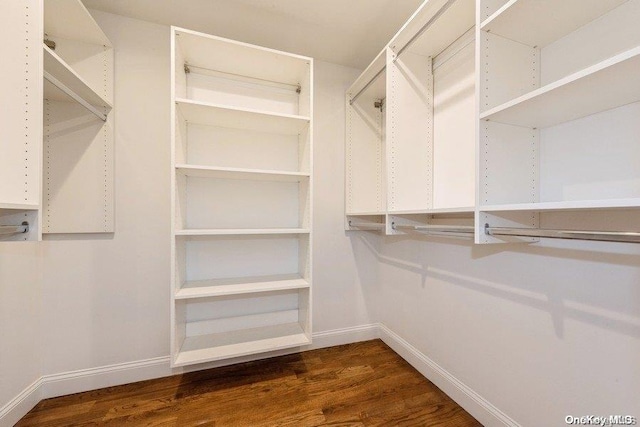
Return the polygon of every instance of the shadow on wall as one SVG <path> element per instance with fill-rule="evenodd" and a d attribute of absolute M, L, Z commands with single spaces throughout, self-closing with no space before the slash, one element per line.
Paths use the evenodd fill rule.
<path fill-rule="evenodd" d="M 428 292 L 432 281 L 439 281 L 489 295 L 549 313 L 557 337 L 564 337 L 564 320 L 569 318 L 633 337 L 640 337 L 640 290 L 637 286 L 640 276 L 640 246 L 629 244 L 573 242 L 564 241 L 556 242 L 544 241 L 534 244 L 476 245 L 469 240 L 428 237 L 387 236 L 382 238 L 374 235 L 375 239 L 362 236 L 352 239 L 356 256 L 360 252 L 355 245 L 364 248 L 381 263 L 420 275 L 420 288 L 415 292 Z M 360 271 L 371 281 L 378 272 Z M 367 264 L 358 263 L 359 268 Z"/>

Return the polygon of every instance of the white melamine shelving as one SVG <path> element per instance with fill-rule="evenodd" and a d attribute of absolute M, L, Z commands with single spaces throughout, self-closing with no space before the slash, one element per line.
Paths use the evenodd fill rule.
<path fill-rule="evenodd" d="M 627 209 L 640 207 L 640 198 L 631 198 L 629 199 L 610 199 L 590 200 L 570 201 L 550 202 L 526 203 L 503 205 L 488 205 L 480 207 L 481 211 L 489 212 L 520 211 L 561 211 L 617 209 Z"/>
<path fill-rule="evenodd" d="M 503 104 L 482 113 L 479 119 L 533 128 L 543 128 L 635 102 L 640 101 L 640 80 L 637 75 L 640 64 L 640 46 L 620 54 Z"/>
<path fill-rule="evenodd" d="M 90 104 L 96 107 L 104 109 L 108 112 L 114 107 L 106 98 L 102 96 L 95 90 L 75 71 L 59 56 L 47 46 L 43 44 L 44 66 L 45 75 L 49 75 L 64 85 Z M 64 93 L 47 81 L 45 84 L 44 99 L 52 101 L 73 101 L 69 96 Z"/>
<path fill-rule="evenodd" d="M 310 285 L 308 281 L 303 278 L 298 274 L 288 274 L 284 275 L 261 276 L 195 281 L 186 282 L 175 292 L 175 300 L 246 294 L 303 289 L 307 289 Z"/>
<path fill-rule="evenodd" d="M 560 2 L 556 0 L 509 0 L 493 14 L 481 23 L 481 29 L 524 44 L 541 47 L 561 38 L 620 5 L 628 0 L 564 0 Z"/>
<path fill-rule="evenodd" d="M 54 35 L 60 38 L 72 40 L 77 40 L 91 44 L 107 46 L 111 46 L 111 43 L 100 27 L 80 0 L 45 0 L 44 17 L 44 31 L 45 35 L 50 36 Z"/>
<path fill-rule="evenodd" d="M 172 213 L 172 366 L 179 366 L 237 357 L 305 345 L 311 342 L 311 314 L 312 270 L 311 261 L 313 68 L 312 59 L 182 29 L 172 27 Z"/>
<path fill-rule="evenodd" d="M 9 210 L 36 210 L 39 208 L 39 204 L 30 204 L 10 203 L 0 203 L 0 210 L 4 209 Z"/>
<path fill-rule="evenodd" d="M 292 182 L 299 182 L 309 178 L 310 173 L 266 170 L 235 168 L 212 167 L 204 166 L 198 166 L 182 164 L 176 164 L 176 171 L 180 174 L 188 176 L 225 179 L 263 181 Z"/>
<path fill-rule="evenodd" d="M 288 323 L 274 326 L 270 326 L 212 334 L 187 337 L 181 346 L 175 357 L 174 366 L 182 366 L 243 356 L 279 350 L 287 348 L 309 345 L 311 341 L 308 335 L 301 327 L 299 323 Z"/>

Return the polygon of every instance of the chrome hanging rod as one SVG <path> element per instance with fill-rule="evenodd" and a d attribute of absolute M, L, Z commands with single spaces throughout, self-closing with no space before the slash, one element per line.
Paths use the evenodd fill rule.
<path fill-rule="evenodd" d="M 352 105 L 357 99 L 359 97 L 369 88 L 386 69 L 386 66 L 385 66 L 373 76 L 369 82 L 361 89 L 350 99 L 349 104 Z"/>
<path fill-rule="evenodd" d="M 545 238 L 598 241 L 615 242 L 640 243 L 640 232 L 623 232 L 601 231 L 562 230 L 550 229 L 521 228 L 501 227 L 492 227 L 485 223 L 485 234 L 492 236 L 501 236 L 524 237 Z"/>
<path fill-rule="evenodd" d="M 375 230 L 380 230 L 386 228 L 385 224 L 375 223 L 359 223 L 349 220 L 348 223 L 350 227 L 357 228 L 363 230 L 368 230 L 366 229 Z"/>
<path fill-rule="evenodd" d="M 20 225 L 14 226 L 13 224 L 12 226 L 6 225 L 0 225 L 0 235 L 6 235 L 21 234 L 28 233 L 29 231 L 29 226 L 28 222 L 24 222 Z"/>
<path fill-rule="evenodd" d="M 429 20 L 426 24 L 422 26 L 418 32 L 401 48 L 396 52 L 396 55 L 393 61 L 395 62 L 400 55 L 407 49 L 426 31 L 457 1 L 455 0 L 448 0 Z"/>
<path fill-rule="evenodd" d="M 474 226 L 452 225 L 403 225 L 392 223 L 392 228 L 395 230 L 405 230 L 422 232 L 431 233 L 453 233 L 458 234 L 462 233 L 467 234 L 474 234 Z"/>
<path fill-rule="evenodd" d="M 272 80 L 255 77 L 251 77 L 244 75 L 217 70 L 184 63 L 184 70 L 185 74 L 191 73 L 191 69 L 195 69 L 202 70 L 206 71 L 212 74 L 219 74 L 232 77 L 233 80 L 250 81 L 254 81 L 272 84 L 270 85 L 284 86 L 288 88 L 292 88 L 296 93 L 300 94 L 302 89 L 300 84 L 298 83 L 295 84 Z"/>
<path fill-rule="evenodd" d="M 99 118 L 100 120 L 105 121 L 107 120 L 107 115 L 99 110 L 71 89 L 50 74 L 46 71 L 44 71 L 44 78 L 63 92 Z"/>

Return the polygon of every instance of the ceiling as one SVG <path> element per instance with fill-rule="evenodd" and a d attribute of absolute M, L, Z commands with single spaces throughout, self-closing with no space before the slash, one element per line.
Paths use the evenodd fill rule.
<path fill-rule="evenodd" d="M 367 66 L 424 0 L 83 0 L 86 7 L 166 25 L 174 25 L 250 43 L 313 57 L 320 60 L 362 69 Z"/>

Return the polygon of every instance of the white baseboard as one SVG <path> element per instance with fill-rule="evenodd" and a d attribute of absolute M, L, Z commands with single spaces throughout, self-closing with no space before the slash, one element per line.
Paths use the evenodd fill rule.
<path fill-rule="evenodd" d="M 381 323 L 379 327 L 380 338 L 390 347 L 424 376 L 431 381 L 468 412 L 485 426 L 516 427 L 521 427 L 520 425 L 449 372 Z"/>
<path fill-rule="evenodd" d="M 107 387 L 163 377 L 189 371 L 197 370 L 294 353 L 380 338 L 390 347 L 427 378 L 440 388 L 473 416 L 486 426 L 494 426 L 521 427 L 517 423 L 424 354 L 382 324 L 370 324 L 353 327 L 313 333 L 313 344 L 307 347 L 284 350 L 267 354 L 254 355 L 236 359 L 171 370 L 169 356 L 43 376 L 28 387 L 0 409 L 0 427 L 12 426 L 39 402 L 43 399 Z"/>

